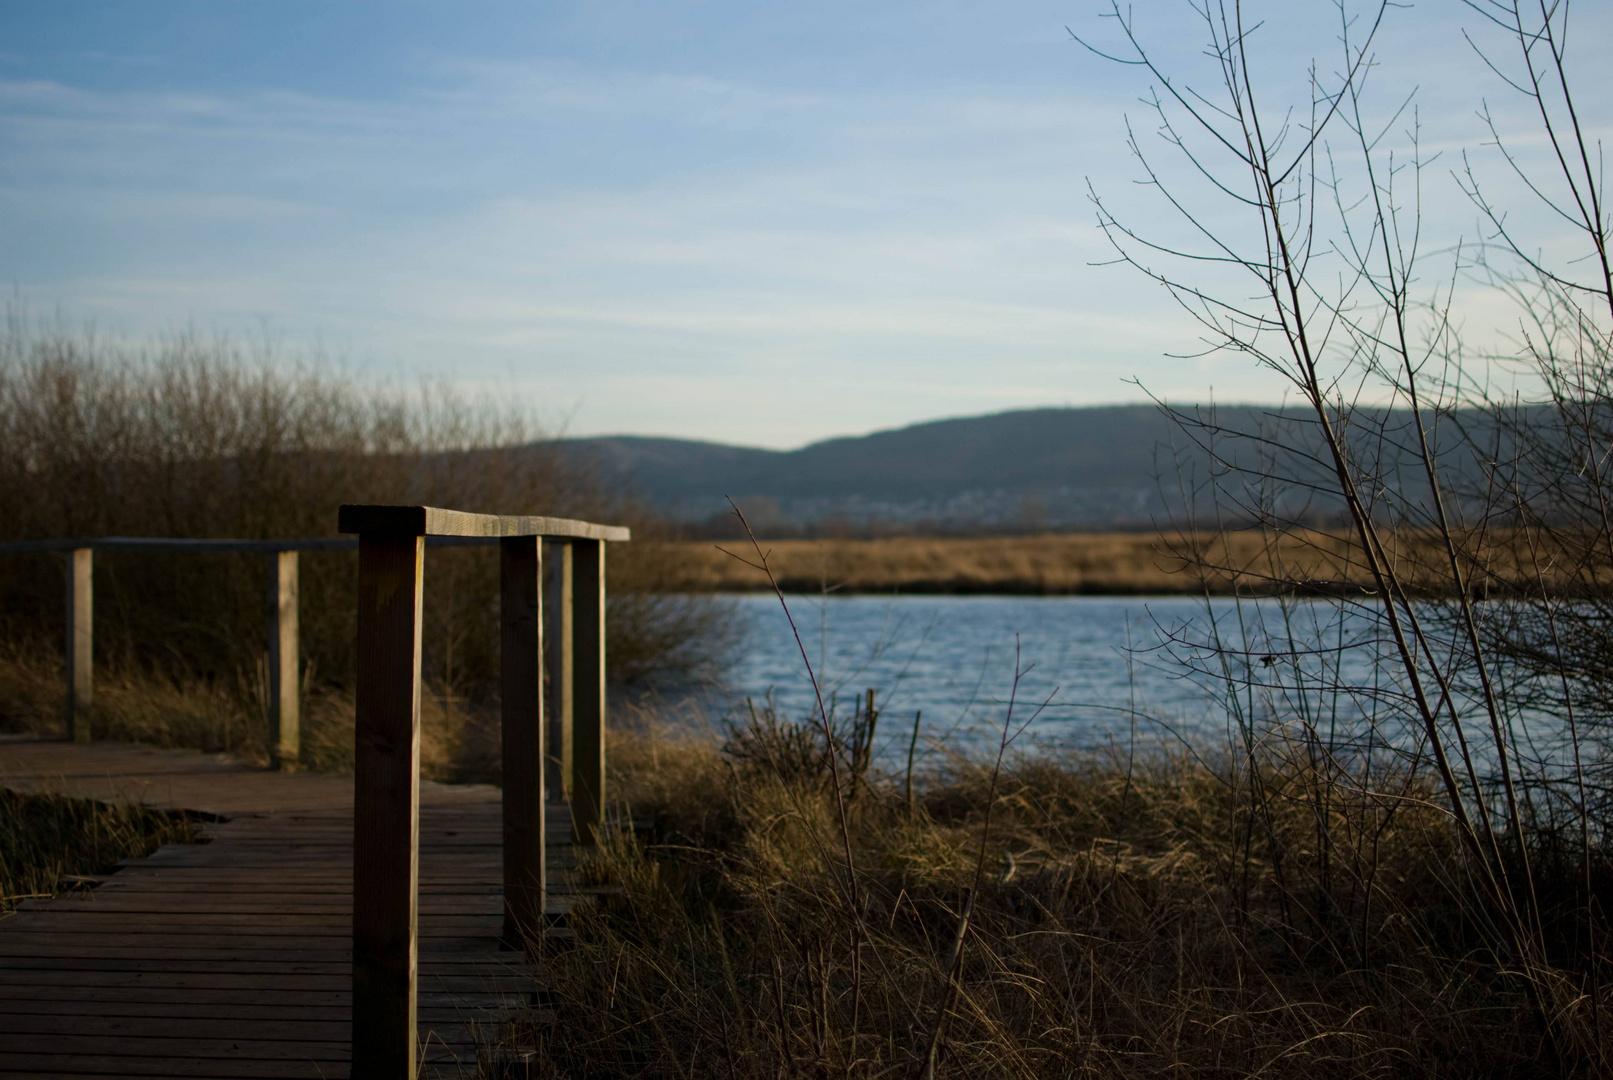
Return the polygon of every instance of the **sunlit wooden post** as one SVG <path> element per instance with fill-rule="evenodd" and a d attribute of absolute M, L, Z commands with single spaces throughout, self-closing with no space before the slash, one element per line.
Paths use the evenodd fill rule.
<path fill-rule="evenodd" d="M 83 547 L 68 551 L 66 603 L 66 696 L 65 707 L 67 732 L 70 740 L 83 743 L 91 741 L 90 712 L 93 702 L 93 548 Z"/>
<path fill-rule="evenodd" d="M 418 819 L 418 792 L 423 536 L 360 530 L 358 653 L 354 780 L 354 847 L 352 981 L 352 1076 L 356 1079 L 412 1080 L 416 1076 Z"/>
<path fill-rule="evenodd" d="M 575 843 L 586 845 L 596 844 L 605 813 L 606 723 L 605 633 L 606 629 L 605 544 L 603 540 L 575 540 L 569 545 L 573 553 L 572 619 L 574 631 L 572 721 L 573 728 L 571 806 Z"/>
<path fill-rule="evenodd" d="M 550 708 L 548 714 L 549 727 L 546 760 L 549 796 L 570 800 L 573 762 L 574 640 L 573 596 L 574 592 L 574 562 L 571 544 L 563 541 L 549 542 L 548 577 L 549 598 L 546 611 L 549 622 L 545 652 L 548 674 Z"/>
<path fill-rule="evenodd" d="M 513 947 L 541 940 L 545 898 L 545 821 L 542 596 L 542 542 L 538 536 L 507 537 L 500 540 L 501 594 L 501 715 L 504 907 L 503 940 Z"/>
<path fill-rule="evenodd" d="M 269 739 L 271 766 L 277 769 L 288 770 L 298 767 L 300 751 L 299 604 L 299 554 L 294 550 L 270 552 L 269 613 L 268 703 L 270 723 Z"/>

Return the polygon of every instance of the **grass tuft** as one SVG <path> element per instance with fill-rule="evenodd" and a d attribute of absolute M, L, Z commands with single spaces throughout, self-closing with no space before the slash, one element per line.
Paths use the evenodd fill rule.
<path fill-rule="evenodd" d="M 1333 780 L 1333 828 L 1317 832 L 1317 778 L 1298 761 L 1264 760 L 1253 783 L 1231 756 L 1155 753 L 1142 760 L 1102 751 L 1004 760 L 986 832 L 992 762 L 954 760 L 942 773 L 921 778 L 910 809 L 902 777 L 871 773 L 848 809 L 851 861 L 841 856 L 832 792 L 797 762 L 769 771 L 756 745 L 778 735 L 763 729 L 729 742 L 646 726 L 611 733 L 612 786 L 637 828 L 611 832 L 581 866 L 590 883 L 617 887 L 574 915 L 578 946 L 551 959 L 561 1022 L 541 1044 L 545 1074 L 575 1077 L 901 1077 L 922 1075 L 931 1037 L 941 1030 L 935 1077 L 1211 1076 L 1330 1077 L 1539 1075 L 1541 1039 L 1501 958 L 1488 954 L 1455 882 L 1461 855 L 1435 800 L 1411 789 L 1387 808 Z M 849 914 L 844 900 L 853 874 L 863 909 Z M 961 937 L 956 990 L 949 998 L 948 973 Z M 982 849 L 981 886 L 970 892 Z"/>
<path fill-rule="evenodd" d="M 63 881 L 70 876 L 91 876 L 109 872 L 122 859 L 146 857 L 165 844 L 200 842 L 197 823 L 185 816 L 141 806 L 119 806 L 55 795 L 27 795 L 0 788 L 0 915 L 9 914 L 23 899 L 51 897 L 71 882 Z"/>

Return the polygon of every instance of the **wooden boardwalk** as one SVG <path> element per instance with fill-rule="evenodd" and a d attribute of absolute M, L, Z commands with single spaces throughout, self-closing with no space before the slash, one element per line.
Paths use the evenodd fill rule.
<path fill-rule="evenodd" d="M 351 778 L 255 770 L 221 756 L 110 743 L 70 744 L 0 737 L 0 786 L 199 812 L 218 819 L 206 827 L 207 844 L 166 846 L 147 859 L 130 860 L 96 886 L 30 902 L 0 924 L 0 1076 L 347 1077 L 350 1057 L 353 783 Z M 502 889 L 500 792 L 486 785 L 451 786 L 420 782 L 419 1029 L 424 1076 L 475 1076 L 479 1052 L 544 1019 L 541 977 L 520 952 L 500 948 Z M 571 859 L 569 817 L 562 805 L 550 805 L 548 819 L 550 915 L 559 916 L 569 899 L 563 877 Z"/>

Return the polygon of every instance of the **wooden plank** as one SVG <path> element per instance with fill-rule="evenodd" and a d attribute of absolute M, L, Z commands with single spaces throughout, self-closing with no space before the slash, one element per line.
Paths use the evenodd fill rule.
<path fill-rule="evenodd" d="M 501 540 L 501 645 L 502 859 L 504 915 L 500 939 L 512 946 L 520 946 L 528 934 L 541 935 L 544 914 L 545 850 L 542 655 L 542 587 L 541 540 L 536 537 L 511 537 Z"/>
<path fill-rule="evenodd" d="M 268 638 L 270 643 L 268 667 L 271 767 L 282 770 L 298 768 L 300 753 L 299 575 L 298 552 L 282 550 L 269 556 L 270 573 Z"/>
<path fill-rule="evenodd" d="M 546 644 L 546 662 L 548 666 L 550 695 L 548 752 L 546 756 L 548 796 L 569 800 L 572 785 L 575 677 L 574 658 L 574 559 L 571 543 L 556 542 L 551 544 L 548 615 L 550 623 Z"/>
<path fill-rule="evenodd" d="M 574 628 L 573 663 L 573 768 L 570 800 L 574 842 L 581 845 L 595 845 L 604 819 L 605 800 L 606 740 L 605 607 L 606 603 L 605 542 L 597 540 L 572 541 L 574 586 L 572 610 Z"/>
<path fill-rule="evenodd" d="M 93 549 L 76 547 L 69 554 L 67 564 L 66 641 L 66 689 L 65 720 L 69 738 L 76 743 L 91 742 L 90 711 L 93 705 Z"/>
<path fill-rule="evenodd" d="M 204 867 L 198 867 L 191 870 L 144 875 L 137 879 L 142 893 L 192 893 L 201 889 L 221 895 L 239 893 L 269 896 L 303 896 L 312 888 L 327 897 L 351 897 L 351 872 L 323 875 L 299 875 L 296 881 L 288 882 L 284 875 L 252 871 L 216 872 Z M 483 896 L 500 894 L 501 886 L 467 881 L 454 876 L 434 881 L 422 874 L 420 889 L 421 897 Z M 114 879 L 96 889 L 93 894 L 118 895 L 130 888 Z M 58 897 L 50 903 L 71 902 Z M 129 869 L 121 874 L 134 875 L 136 871 Z"/>
<path fill-rule="evenodd" d="M 273 553 L 284 551 L 305 552 L 349 552 L 358 550 L 358 540 L 351 536 L 262 539 L 135 537 L 110 536 L 0 542 L 0 554 L 68 552 L 82 548 L 98 551 L 168 554 Z M 432 535 L 427 536 L 427 548 L 474 546 L 490 546 L 506 534 Z M 563 530 L 568 526 L 590 524 L 554 518 L 522 518 L 523 521 L 559 522 L 555 535 L 569 535 Z M 629 530 L 612 526 L 598 526 L 613 531 L 604 539 L 627 540 Z M 508 535 L 532 535 L 520 531 Z"/>
<path fill-rule="evenodd" d="M 29 973 L 30 984 L 37 987 L 111 987 L 131 989 L 159 988 L 207 991 L 210 998 L 216 990 L 252 989 L 298 995 L 312 991 L 328 992 L 351 988 L 350 978 L 313 973 L 256 973 L 247 975 L 204 971 L 187 972 L 87 971 L 37 970 Z M 540 981 L 527 974 L 440 974 L 431 971 L 420 977 L 421 993 L 474 994 L 529 993 L 546 989 Z"/>
<path fill-rule="evenodd" d="M 82 548 L 106 551 L 139 551 L 161 553 L 273 552 L 284 550 L 308 551 L 353 550 L 358 546 L 353 539 L 344 537 L 293 538 L 263 540 L 110 536 L 100 537 L 58 538 L 0 543 L 0 554 L 16 554 L 74 550 Z"/>
<path fill-rule="evenodd" d="M 209 915 L 274 913 L 350 916 L 351 905 L 347 898 L 296 893 L 278 897 L 261 897 L 250 891 L 237 894 L 208 893 L 195 895 L 185 891 L 169 893 L 156 891 L 85 902 L 34 903 L 24 911 L 54 910 L 59 912 L 81 910 L 91 903 L 97 910 L 133 916 L 184 912 Z M 500 915 L 503 909 L 497 893 L 488 892 L 466 896 L 433 896 L 436 903 L 422 907 L 423 915 L 465 916 L 476 917 Z M 545 911 L 567 912 L 572 904 L 572 897 L 557 898 L 555 903 L 545 905 Z"/>
<path fill-rule="evenodd" d="M 138 934 L 114 943 L 110 950 L 105 940 L 60 934 L 28 934 L 0 945 L 0 967 L 30 965 L 35 960 L 78 958 L 103 960 L 107 963 L 174 961 L 192 968 L 210 963 L 256 962 L 263 963 L 326 962 L 350 964 L 351 950 L 334 937 L 285 938 L 242 936 L 238 947 L 230 948 L 228 935 L 198 935 L 188 940 L 184 934 Z M 532 973 L 533 969 L 519 963 L 518 953 L 494 948 L 489 939 L 442 938 L 428 941 L 421 958 L 421 971 L 445 973 L 469 964 L 491 971 Z"/>
<path fill-rule="evenodd" d="M 323 1007 L 340 1010 L 345 1018 L 352 1011 L 353 995 L 347 990 L 305 990 L 290 994 L 253 987 L 215 987 L 201 992 L 193 988 L 141 987 L 139 995 L 130 995 L 126 987 L 63 987 L 20 985 L 0 981 L 0 1002 L 9 1012 L 33 1002 L 48 1007 L 62 1006 L 70 1009 L 156 1006 L 167 1007 L 232 1009 L 245 1006 L 286 1007 L 287 1001 L 296 1001 L 298 1007 Z M 521 1009 L 531 1005 L 531 993 L 525 988 L 487 993 L 480 991 L 457 991 L 453 993 L 424 993 L 420 997 L 421 1017 L 451 1012 L 455 1017 L 466 1011 L 493 1011 L 497 1009 Z"/>
<path fill-rule="evenodd" d="M 15 1035 L 66 1035 L 76 1042 L 86 1037 L 121 1038 L 138 1037 L 193 1041 L 198 1045 L 166 1048 L 170 1053 L 175 1050 L 206 1052 L 207 1040 L 233 1039 L 244 1034 L 254 1043 L 281 1041 L 346 1046 L 349 1024 L 345 1015 L 339 1019 L 256 1019 L 248 1023 L 237 1017 L 218 1018 L 176 1017 L 156 1026 L 144 1017 L 81 1016 L 53 1014 L 28 1017 L 0 1012 L 0 1044 L 10 1046 Z M 450 1021 L 424 1025 L 421 1033 L 449 1045 L 476 1045 L 474 1026 L 470 1021 Z"/>
<path fill-rule="evenodd" d="M 345 866 L 348 846 L 310 844 L 300 846 L 288 845 L 283 848 L 267 846 L 260 850 L 245 848 L 231 852 L 229 866 L 246 867 L 293 864 L 310 868 Z M 461 851 L 457 848 L 440 850 L 437 861 L 441 866 L 467 867 L 472 866 L 498 867 L 499 861 L 497 847 L 488 845 L 482 850 Z M 200 867 L 210 864 L 206 857 L 191 851 L 159 852 L 150 857 L 151 864 L 157 867 L 182 868 L 188 865 Z"/>
<path fill-rule="evenodd" d="M 416 1076 L 417 852 L 423 546 L 419 536 L 364 534 L 360 539 L 358 650 L 354 788 L 352 1038 L 355 1075 L 366 1080 L 412 1080 Z"/>
<path fill-rule="evenodd" d="M 342 533 L 363 535 L 484 537 L 553 536 L 622 542 L 632 539 L 628 528 L 553 517 L 477 514 L 424 506 L 354 505 L 347 504 L 339 508 L 338 529 Z"/>
<path fill-rule="evenodd" d="M 0 997 L 0 1015 L 11 1017 L 68 1017 L 123 1018 L 155 1020 L 219 1020 L 237 1024 L 255 1021 L 322 1021 L 341 1024 L 340 1038 L 347 1039 L 351 1013 L 348 1005 L 313 1006 L 277 1004 L 228 1003 L 204 1000 L 190 1000 L 180 1003 L 151 1003 L 142 997 L 135 1000 L 96 1001 L 63 1001 L 17 1000 Z M 423 1005 L 418 1016 L 422 1028 L 487 1022 L 490 1015 L 485 1007 L 457 1008 L 427 1008 Z M 510 1009 L 528 1010 L 524 999 L 509 998 L 498 1002 Z M 167 1025 L 148 1025 L 146 1030 L 167 1030 Z"/>
<path fill-rule="evenodd" d="M 133 957 L 123 954 L 110 957 L 103 952 L 93 952 L 88 955 L 71 955 L 90 951 L 81 949 L 54 949 L 46 956 L 0 955 L 0 972 L 7 972 L 9 978 L 27 978 L 24 973 L 42 969 L 61 972 L 138 972 L 252 975 L 321 975 L 344 976 L 350 974 L 350 961 L 345 959 L 303 960 L 299 961 L 277 958 L 266 961 L 255 961 L 247 957 L 240 960 Z"/>
<path fill-rule="evenodd" d="M 200 932 L 209 928 L 236 927 L 253 929 L 261 933 L 310 932 L 320 927 L 333 935 L 350 926 L 349 918 L 343 913 L 250 914 L 162 913 L 130 915 L 110 910 L 100 911 L 92 904 L 78 910 L 49 909 L 31 912 L 16 925 L 7 927 L 7 932 L 22 933 L 49 926 L 72 926 L 77 933 L 94 933 L 102 929 L 110 933 L 131 932 L 137 927 L 172 927 Z M 473 935 L 485 930 L 490 922 L 497 923 L 498 916 L 440 914 L 426 916 L 438 934 L 459 928 Z M 497 934 L 496 924 L 488 936 Z"/>
<path fill-rule="evenodd" d="M 228 1058 L 169 1059 L 135 1058 L 121 1059 L 113 1055 L 10 1054 L 0 1051 L 0 1076 L 26 1075 L 31 1080 L 53 1080 L 60 1077 L 82 1080 L 83 1075 L 128 1077 L 143 1076 L 210 1078 L 217 1080 L 302 1080 L 309 1077 L 319 1080 L 344 1080 L 350 1076 L 348 1062 L 313 1060 L 244 1060 Z M 433 1079 L 476 1080 L 475 1055 L 427 1046 L 425 1050 L 430 1067 L 425 1074 Z"/>
<path fill-rule="evenodd" d="M 140 913 L 189 912 L 218 914 L 278 913 L 351 914 L 350 896 L 300 892 L 274 896 L 261 896 L 256 889 L 235 894 L 209 891 L 200 893 L 187 889 L 170 893 L 153 890 L 119 894 L 115 892 L 84 901 L 56 901 L 52 906 L 57 910 L 74 910 L 91 904 L 98 910 L 134 914 Z M 496 915 L 502 911 L 501 902 L 496 890 L 467 896 L 437 896 L 429 911 L 438 914 L 473 915 Z M 48 905 L 33 900 L 22 910 L 41 910 Z M 422 900 L 422 911 L 428 909 Z"/>
<path fill-rule="evenodd" d="M 36 1054 L 32 1075 L 286 1075 L 300 1063 L 210 1056 L 212 1034 L 249 1049 L 273 1041 L 290 1048 L 350 1039 L 353 993 L 354 835 L 363 817 L 352 813 L 353 782 L 336 805 L 328 777 L 250 772 L 211 757 L 100 743 L 27 759 L 42 779 L 53 759 L 87 775 L 115 775 L 121 763 L 150 761 L 146 783 L 205 792 L 268 779 L 290 793 L 289 809 L 207 826 L 210 844 L 172 845 L 104 880 L 100 887 L 28 904 L 0 926 L 0 1051 L 11 1051 L 16 1037 L 51 1037 L 60 1053 Z M 415 1042 L 421 1074 L 431 1075 L 434 1061 L 462 1062 L 470 1076 L 475 1056 L 464 1034 L 477 1024 L 496 1031 L 502 1014 L 529 1010 L 546 984 L 520 953 L 496 948 L 502 921 L 502 820 L 488 790 L 438 792 L 442 801 L 420 809 L 416 832 Z M 159 1038 L 173 1047 L 170 1055 L 84 1054 L 81 1036 L 152 1049 L 128 1039 Z M 575 899 L 570 885 L 552 891 L 544 912 L 556 917 Z M 557 805 L 544 830 L 555 841 L 565 837 L 566 808 Z M 573 861 L 564 843 L 546 860 L 549 880 Z M 346 1066 L 321 1062 L 324 1075 L 342 1075 Z M 0 764 L 11 745 L 0 740 Z"/>
<path fill-rule="evenodd" d="M 151 1003 L 142 999 L 94 1002 L 19 1000 L 0 997 L 0 1013 L 9 1016 L 82 1016 L 116 1018 L 177 1019 L 220 1019 L 233 1022 L 264 1020 L 275 1021 L 309 1020 L 338 1022 L 343 1025 L 342 1038 L 347 1038 L 346 1026 L 349 1022 L 349 1009 L 345 1006 L 326 1006 L 227 1004 L 205 1001 L 188 1001 L 181 1003 Z M 449 1011 L 428 1017 L 422 1009 L 421 1023 L 453 1023 L 464 1019 L 471 1014 Z M 160 1029 L 158 1025 L 150 1025 L 150 1029 Z"/>
<path fill-rule="evenodd" d="M 350 846 L 310 841 L 300 846 L 293 842 L 283 846 L 268 846 L 259 851 L 245 846 L 229 853 L 229 865 L 248 865 L 267 861 L 300 863 L 312 866 L 344 862 Z M 484 864 L 496 865 L 499 860 L 497 846 L 484 844 L 479 851 L 475 845 L 468 845 L 469 851 L 459 845 L 441 845 L 438 854 L 438 862 L 444 865 Z M 158 867 L 182 865 L 186 863 L 201 866 L 213 861 L 193 850 L 160 850 L 148 858 L 151 866 Z"/>
<path fill-rule="evenodd" d="M 188 1039 L 183 1049 L 189 1056 L 269 1060 L 289 1058 L 297 1060 L 339 1061 L 348 1059 L 350 1049 L 344 1041 L 310 1042 L 297 1047 L 278 1040 L 224 1039 Z M 171 1038 L 121 1035 L 107 1037 L 85 1034 L 73 1039 L 72 1054 L 118 1054 L 126 1058 L 139 1057 L 170 1058 L 178 1048 Z M 63 1048 L 59 1038 L 45 1035 L 10 1034 L 5 1039 L 5 1050 L 14 1053 L 60 1053 Z"/>
<path fill-rule="evenodd" d="M 115 955 L 88 948 L 56 948 L 45 955 L 0 954 L 0 971 L 20 972 L 36 970 L 174 973 L 286 974 L 349 975 L 351 964 L 349 957 L 336 952 L 307 954 L 297 950 L 263 951 L 245 950 L 233 957 L 214 951 L 198 958 L 181 955 L 155 955 L 137 956 L 121 950 Z M 423 966 L 423 975 L 464 976 L 523 976 L 527 973 L 513 961 L 506 959 L 501 967 L 498 956 L 480 951 L 474 954 L 442 954 Z"/>
<path fill-rule="evenodd" d="M 19 1053 L 0 1046 L 0 1075 L 21 1074 L 34 1078 L 50 1075 L 135 1077 L 139 1076 L 213 1078 L 225 1080 L 342 1080 L 350 1076 L 347 1061 L 262 1061 L 219 1059 L 130 1059 L 118 1054 L 73 1054 Z"/>
<path fill-rule="evenodd" d="M 109 952 L 107 943 L 70 934 L 30 934 L 0 939 L 0 968 L 38 966 L 34 961 L 80 959 L 119 965 L 173 963 L 173 970 L 198 969 L 198 965 L 246 963 L 260 964 L 328 963 L 346 966 L 352 962 L 350 948 L 338 938 L 239 938 L 239 944 L 231 947 L 228 936 L 200 935 L 188 938 L 184 934 L 132 935 L 116 943 L 116 952 Z M 421 970 L 430 972 L 458 965 L 473 965 L 491 970 L 529 970 L 516 965 L 513 952 L 495 950 L 487 939 L 444 939 L 428 942 L 436 948 L 422 948 Z"/>

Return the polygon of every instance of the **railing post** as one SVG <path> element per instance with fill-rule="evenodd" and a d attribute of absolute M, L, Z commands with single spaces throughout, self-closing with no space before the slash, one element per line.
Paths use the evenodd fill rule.
<path fill-rule="evenodd" d="M 542 572 L 541 537 L 527 536 L 500 539 L 501 617 L 501 719 L 504 907 L 503 941 L 512 947 L 521 948 L 525 942 L 542 940 L 546 879 L 543 729 Z"/>
<path fill-rule="evenodd" d="M 578 539 L 569 545 L 574 553 L 572 607 L 574 636 L 573 764 L 570 802 L 575 843 L 586 845 L 596 844 L 604 820 L 606 755 L 605 608 L 606 598 L 605 541 Z"/>
<path fill-rule="evenodd" d="M 357 1080 L 412 1080 L 416 1076 L 418 820 L 420 729 L 421 593 L 424 539 L 418 535 L 360 533 L 358 651 L 354 783 L 354 846 L 352 976 L 352 1076 Z"/>
<path fill-rule="evenodd" d="M 66 724 L 69 740 L 85 743 L 91 741 L 90 710 L 93 704 L 93 548 L 78 548 L 69 552 L 67 569 L 66 622 Z"/>
<path fill-rule="evenodd" d="M 289 550 L 270 553 L 268 698 L 270 723 L 269 742 L 271 767 L 283 770 L 295 769 L 299 762 L 300 742 L 299 613 L 299 552 Z"/>
<path fill-rule="evenodd" d="M 548 791 L 552 797 L 569 800 L 572 786 L 575 681 L 574 676 L 574 621 L 573 617 L 574 563 L 571 543 L 553 540 L 549 545 L 548 576 L 549 596 L 547 610 L 549 624 L 546 642 L 546 657 L 550 698 L 548 743 L 546 757 Z"/>

